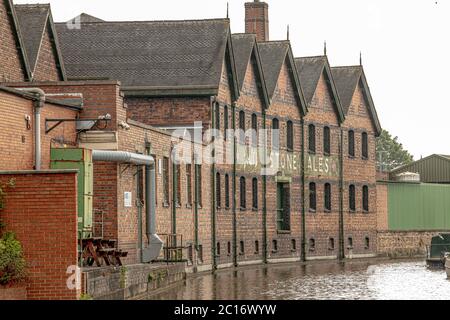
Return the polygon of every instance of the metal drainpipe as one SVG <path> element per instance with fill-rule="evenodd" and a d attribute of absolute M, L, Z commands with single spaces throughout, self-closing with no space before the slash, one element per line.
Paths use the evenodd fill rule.
<path fill-rule="evenodd" d="M 301 124 L 301 182 L 302 186 L 301 191 L 301 221 L 302 234 L 301 245 L 301 261 L 306 261 L 306 224 L 305 193 L 305 186 L 306 182 L 305 171 L 305 136 L 304 119 L 302 115 Z"/>
<path fill-rule="evenodd" d="M 340 196 L 339 219 L 339 260 L 345 259 L 344 233 L 344 219 L 343 206 L 344 178 L 343 169 L 344 171 L 343 164 L 343 130 L 341 127 L 340 132 L 340 144 L 339 148 L 340 156 L 339 163 L 340 161 L 340 172 L 339 187 L 340 191 L 339 198 Z"/>
<path fill-rule="evenodd" d="M 263 261 L 266 265 L 268 262 L 268 253 L 267 232 L 267 199 L 266 201 L 267 193 L 267 173 L 265 172 L 263 176 Z M 264 138 L 264 149 L 263 154 L 264 168 L 268 167 L 267 166 L 267 138 L 268 138 L 266 130 L 266 112 L 264 108 L 263 113 L 263 129 L 265 137 Z"/>
<path fill-rule="evenodd" d="M 198 223 L 198 215 L 199 199 L 199 195 L 198 166 L 197 162 L 198 160 L 196 153 L 194 156 L 194 188 L 195 186 L 194 195 L 194 214 L 195 242 L 195 250 L 198 251 L 199 249 L 199 244 Z"/>
<path fill-rule="evenodd" d="M 236 268 L 238 266 L 237 251 L 237 224 L 236 201 L 236 166 L 237 158 L 236 154 L 237 150 L 236 141 L 237 140 L 236 135 L 236 115 L 235 117 L 236 109 L 236 103 L 232 103 L 232 123 L 234 132 L 233 137 L 233 164 L 232 187 L 233 200 L 232 204 L 233 226 L 233 240 L 232 238 L 233 246 L 233 263 Z"/>
<path fill-rule="evenodd" d="M 143 263 L 143 249 L 142 228 L 142 206 L 143 208 L 142 201 L 143 199 L 136 197 L 136 201 L 137 201 L 136 205 L 138 210 L 138 231 L 139 245 L 140 259 L 140 263 Z M 142 186 L 141 187 L 140 183 L 142 176 L 142 168 L 138 166 L 137 176 L 136 174 L 137 186 L 137 194 L 140 195 Z"/>
<path fill-rule="evenodd" d="M 215 189 L 216 187 L 216 176 L 215 153 L 216 155 L 214 148 L 211 155 L 215 161 L 212 162 L 211 171 L 212 176 L 211 177 L 212 202 L 211 215 L 211 237 L 212 245 L 211 243 L 212 262 L 212 266 L 213 270 L 217 270 L 216 251 L 216 200 L 217 202 Z M 217 129 L 216 118 L 216 110 L 215 105 L 216 101 L 216 97 L 211 97 L 210 103 L 211 109 L 211 114 L 212 120 L 211 118 L 212 129 Z M 215 138 L 213 138 L 211 143 L 215 143 Z"/>
<path fill-rule="evenodd" d="M 34 100 L 34 114 L 35 120 L 34 133 L 35 155 L 35 170 L 41 170 L 41 109 L 44 107 L 46 99 L 45 98 L 45 93 L 42 89 L 38 88 L 22 88 L 18 90 L 33 94 L 37 96 L 37 100 Z"/>
<path fill-rule="evenodd" d="M 174 148 L 172 146 L 171 151 L 171 157 L 170 157 L 172 161 L 172 234 L 175 235 L 177 231 L 176 211 L 176 207 L 177 203 L 176 204 L 177 186 L 177 180 L 178 178 L 176 174 L 176 166 L 174 157 L 173 152 Z M 176 245 L 176 235 L 175 237 L 175 247 Z"/>

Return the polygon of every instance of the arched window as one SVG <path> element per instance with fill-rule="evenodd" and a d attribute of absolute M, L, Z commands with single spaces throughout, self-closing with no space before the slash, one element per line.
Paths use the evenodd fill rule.
<path fill-rule="evenodd" d="M 349 188 L 349 210 L 352 211 L 356 211 L 356 190 L 355 185 L 350 185 Z"/>
<path fill-rule="evenodd" d="M 362 135 L 362 158 L 364 159 L 368 159 L 368 136 L 366 132 L 363 132 Z"/>
<path fill-rule="evenodd" d="M 329 238 L 329 241 L 328 246 L 329 250 L 335 250 L 335 242 L 334 238 Z"/>
<path fill-rule="evenodd" d="M 227 140 L 227 131 L 229 128 L 228 110 L 228 106 L 226 104 L 224 107 L 224 140 Z"/>
<path fill-rule="evenodd" d="M 279 149 L 280 143 L 279 145 L 280 140 L 279 127 L 279 120 L 275 118 L 272 121 L 272 148 L 275 149 Z"/>
<path fill-rule="evenodd" d="M 216 247 L 217 255 L 220 256 L 221 254 L 221 249 L 220 242 L 217 242 Z"/>
<path fill-rule="evenodd" d="M 314 238 L 310 238 L 309 241 L 309 251 L 315 251 L 315 240 Z"/>
<path fill-rule="evenodd" d="M 221 207 L 221 178 L 220 173 L 216 173 L 216 207 L 219 208 Z"/>
<path fill-rule="evenodd" d="M 278 250 L 278 245 L 277 240 L 274 239 L 272 242 L 272 250 L 273 252 L 277 252 Z"/>
<path fill-rule="evenodd" d="M 286 144 L 287 142 L 287 149 L 291 151 L 294 149 L 294 133 L 293 122 L 291 121 L 287 121 L 286 133 L 287 139 Z"/>
<path fill-rule="evenodd" d="M 326 211 L 331 211 L 332 207 L 331 202 L 331 184 L 327 183 L 326 183 L 324 187 L 324 207 Z"/>
<path fill-rule="evenodd" d="M 352 130 L 351 129 L 348 133 L 348 152 L 349 156 L 354 157 L 355 155 L 355 140 L 354 131 Z"/>
<path fill-rule="evenodd" d="M 240 135 L 240 142 L 243 143 L 244 143 L 245 137 L 245 126 L 246 128 L 245 121 L 245 113 L 244 111 L 240 111 L 239 114 L 239 129 L 241 130 Z"/>
<path fill-rule="evenodd" d="M 331 137 L 330 128 L 326 126 L 325 128 L 324 126 L 323 137 L 323 151 L 325 155 L 330 155 L 331 153 Z"/>
<path fill-rule="evenodd" d="M 314 153 L 316 152 L 316 130 L 314 125 L 312 124 L 311 123 L 308 127 L 309 139 L 309 152 Z"/>
<path fill-rule="evenodd" d="M 368 212 L 369 210 L 369 191 L 368 186 L 363 186 L 362 198 L 363 210 L 363 211 Z"/>
<path fill-rule="evenodd" d="M 291 239 L 291 249 L 292 251 L 296 251 L 297 250 L 296 239 Z"/>
<path fill-rule="evenodd" d="M 259 241 L 257 240 L 255 240 L 255 254 L 259 254 Z"/>
<path fill-rule="evenodd" d="M 246 207 L 246 181 L 245 177 L 241 177 L 240 180 L 240 205 L 241 209 L 245 209 Z"/>
<path fill-rule="evenodd" d="M 252 132 L 252 145 L 255 146 L 257 145 L 258 139 L 258 123 L 257 116 L 256 114 L 252 114 L 251 118 Z"/>
<path fill-rule="evenodd" d="M 229 176 L 227 173 L 225 176 L 225 207 L 228 208 L 230 207 L 230 189 L 229 180 Z"/>
<path fill-rule="evenodd" d="M 352 237 L 348 237 L 348 249 L 353 249 L 353 239 Z"/>
<path fill-rule="evenodd" d="M 240 249 L 240 253 L 241 255 L 245 254 L 245 245 L 244 241 L 240 241 L 240 247 L 239 245 Z"/>
<path fill-rule="evenodd" d="M 370 247 L 370 238 L 369 237 L 365 237 L 365 249 L 369 249 Z"/>
<path fill-rule="evenodd" d="M 315 211 L 316 209 L 316 184 L 313 182 L 312 181 L 309 185 L 309 206 L 310 210 Z"/>
<path fill-rule="evenodd" d="M 230 256 L 231 254 L 231 242 L 228 242 L 227 245 L 227 255 Z"/>
<path fill-rule="evenodd" d="M 253 178 L 252 183 L 252 207 L 253 209 L 257 209 L 258 207 L 258 180 L 257 178 Z"/>
<path fill-rule="evenodd" d="M 215 120 L 216 124 L 215 122 L 216 128 L 218 130 L 220 130 L 220 107 L 219 103 L 216 103 L 215 106 Z"/>

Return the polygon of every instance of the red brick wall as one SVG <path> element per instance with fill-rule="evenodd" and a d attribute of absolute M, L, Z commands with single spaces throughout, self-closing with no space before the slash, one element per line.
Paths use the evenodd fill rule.
<path fill-rule="evenodd" d="M 61 173 L 38 172 L 32 173 L 0 174 L 0 181 L 5 182 L 12 178 L 16 180 L 15 187 L 7 190 L 5 209 L 0 212 L 1 216 L 6 224 L 7 230 L 15 232 L 22 245 L 29 275 L 27 291 L 29 299 L 77 299 L 79 292 L 67 288 L 66 282 L 69 276 L 66 272 L 68 267 L 77 264 L 77 176 L 75 172 L 69 173 Z"/>
<path fill-rule="evenodd" d="M 24 81 L 24 72 L 18 47 L 10 18 L 10 15 L 7 14 L 7 9 L 5 5 L 6 0 L 2 0 L 0 3 L 0 59 L 1 62 L 0 67 L 0 81 Z"/>
<path fill-rule="evenodd" d="M 257 35 L 257 41 L 269 41 L 269 19 L 268 4 L 264 2 L 246 2 L 245 5 L 245 27 L 246 33 L 252 33 Z"/>
<path fill-rule="evenodd" d="M 0 118 L 0 146 L 2 150 L 2 157 L 0 157 L 0 170 L 20 170 L 33 169 L 34 163 L 34 110 L 33 101 L 21 97 L 14 94 L 0 91 L 0 113 L 3 115 Z M 76 142 L 76 138 L 75 123 L 66 122 L 48 134 L 45 134 L 45 118 L 76 118 L 77 111 L 72 110 L 49 104 L 46 104 L 41 112 L 41 129 L 42 169 L 49 169 L 50 151 L 51 146 L 60 146 L 59 140 L 67 143 Z M 31 128 L 27 130 L 25 119 L 25 115 L 31 116 Z"/>
<path fill-rule="evenodd" d="M 33 81 L 57 81 L 62 80 L 57 65 L 57 61 L 54 49 L 51 40 L 50 36 L 49 25 L 47 25 L 44 33 L 37 60 L 35 68 L 33 75 Z"/>

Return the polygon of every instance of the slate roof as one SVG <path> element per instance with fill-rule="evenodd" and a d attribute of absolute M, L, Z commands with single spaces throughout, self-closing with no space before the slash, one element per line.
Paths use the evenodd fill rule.
<path fill-rule="evenodd" d="M 341 123 L 344 121 L 345 117 L 344 111 L 342 107 L 337 88 L 333 78 L 327 56 L 315 56 L 313 57 L 305 57 L 295 58 L 295 62 L 306 102 L 310 105 L 314 96 L 321 75 L 325 72 L 328 79 L 328 83 L 334 103 L 335 110 Z"/>
<path fill-rule="evenodd" d="M 361 82 L 363 89 L 364 95 L 367 101 L 369 109 L 369 113 L 373 122 L 377 136 L 380 135 L 382 130 L 377 113 L 370 91 L 366 77 L 362 66 L 348 66 L 344 67 L 335 67 L 331 68 L 332 74 L 338 90 L 341 103 L 345 113 L 347 115 L 353 96 L 358 85 Z"/>
<path fill-rule="evenodd" d="M 98 22 L 103 22 L 105 21 L 101 19 L 85 13 L 81 13 L 81 14 L 70 21 L 70 22 L 74 21 L 78 21 L 78 19 L 81 23 Z"/>
<path fill-rule="evenodd" d="M 270 101 L 267 90 L 259 51 L 255 34 L 241 33 L 239 34 L 232 34 L 232 41 L 235 60 L 237 76 L 239 84 L 239 90 L 242 90 L 247 69 L 249 64 L 255 62 L 256 74 L 257 80 L 261 85 L 259 88 L 261 97 L 267 109 L 270 105 Z M 255 58 L 255 61 L 251 60 Z"/>
<path fill-rule="evenodd" d="M 157 21 L 115 22 L 85 22 L 81 24 L 81 28 L 71 28 L 65 23 L 56 23 L 68 77 L 74 79 L 97 78 L 118 80 L 122 83 L 124 91 L 131 90 L 144 90 L 155 93 L 159 92 L 163 93 L 169 90 L 181 90 L 185 93 L 191 90 L 218 90 L 224 61 L 227 51 L 231 52 L 231 41 L 230 24 L 228 19 L 212 19 L 210 20 Z M 233 59 L 231 63 L 233 71 L 235 72 Z M 237 90 L 237 81 L 234 88 Z"/>
<path fill-rule="evenodd" d="M 292 52 L 291 46 L 289 41 L 269 41 L 265 42 L 258 42 L 258 45 L 268 92 L 270 98 L 272 98 L 275 92 L 282 67 L 284 62 L 288 59 L 292 73 L 293 82 L 299 104 L 303 115 L 307 114 L 307 106 L 300 83 L 296 69 L 294 58 Z"/>
<path fill-rule="evenodd" d="M 30 71 L 33 73 L 36 67 L 39 55 L 39 52 L 47 27 L 50 33 L 50 37 L 54 39 L 54 51 L 56 54 L 56 58 L 60 74 L 63 80 L 65 77 L 64 67 L 59 48 L 58 39 L 54 27 L 54 23 L 52 18 L 51 9 L 49 4 L 22 4 L 20 5 L 14 5 L 14 7 L 17 17 L 28 60 Z"/>

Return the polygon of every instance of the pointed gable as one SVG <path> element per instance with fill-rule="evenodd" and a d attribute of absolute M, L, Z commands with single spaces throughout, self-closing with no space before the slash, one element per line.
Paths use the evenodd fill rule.
<path fill-rule="evenodd" d="M 22 34 L 29 65 L 33 80 L 45 81 L 50 80 L 56 81 L 65 79 L 64 69 L 62 59 L 60 54 L 58 42 L 51 13 L 50 5 L 46 4 L 27 4 L 23 5 L 14 5 L 20 28 Z"/>
<path fill-rule="evenodd" d="M 381 134 L 381 127 L 366 78 L 362 66 L 350 66 L 348 67 L 335 67 L 331 68 L 334 81 L 335 81 L 343 108 L 346 115 L 348 114 L 355 94 L 357 90 L 361 90 L 361 92 L 367 105 L 368 112 L 374 126 L 377 137 Z"/>
<path fill-rule="evenodd" d="M 0 65 L 0 81 L 21 81 L 30 79 L 30 68 L 29 68 L 26 54 L 22 37 L 19 27 L 17 17 L 11 0 L 0 0 L 0 28 L 2 32 L 2 42 L 0 48 L 0 59 L 2 62 Z"/>
<path fill-rule="evenodd" d="M 272 99 L 275 93 L 283 66 L 284 67 L 287 63 L 287 70 L 292 81 L 292 85 L 297 102 L 303 115 L 307 114 L 307 108 L 306 104 L 296 69 L 291 47 L 289 41 L 271 41 L 265 42 L 258 43 L 258 46 L 261 58 L 267 88 L 270 99 Z"/>
<path fill-rule="evenodd" d="M 252 81 L 252 85 L 258 93 L 266 108 L 270 106 L 270 101 L 267 90 L 260 56 L 256 40 L 256 36 L 252 34 L 233 34 L 232 36 L 234 55 L 235 59 L 237 76 L 239 84 L 239 90 L 242 91 L 246 89 L 245 86 L 246 79 L 250 76 L 249 73 L 253 74 Z"/>
<path fill-rule="evenodd" d="M 334 81 L 329 63 L 326 56 L 316 56 L 314 57 L 303 57 L 295 59 L 298 74 L 305 98 L 308 105 L 310 105 L 317 89 L 320 79 L 324 76 L 326 81 L 336 113 L 341 123 L 345 120 L 345 114 L 340 101 L 338 90 Z"/>

